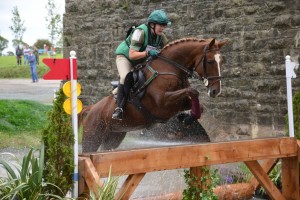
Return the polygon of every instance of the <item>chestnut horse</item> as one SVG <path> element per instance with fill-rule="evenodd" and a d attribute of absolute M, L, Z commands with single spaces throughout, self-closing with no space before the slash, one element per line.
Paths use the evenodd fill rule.
<path fill-rule="evenodd" d="M 165 122 L 173 116 L 182 111 L 191 109 L 191 98 L 198 98 L 199 92 L 195 89 L 191 87 L 188 81 L 189 78 L 196 78 L 204 81 L 209 97 L 217 97 L 221 91 L 221 76 L 220 71 L 223 61 L 220 52 L 220 48 L 228 41 L 217 41 L 213 39 L 202 40 L 193 38 L 184 38 L 170 43 L 163 48 L 157 58 L 149 59 L 146 64 L 141 70 L 143 72 L 145 79 L 148 84 L 144 90 L 144 94 L 140 101 L 140 106 L 143 107 L 142 111 L 135 105 L 131 102 L 127 102 L 124 112 L 124 116 L 122 121 L 112 119 L 112 113 L 116 106 L 116 101 L 113 95 L 107 96 L 95 104 L 82 111 L 79 115 L 84 115 L 83 126 L 83 137 L 82 142 L 83 152 L 94 152 L 98 150 L 99 146 L 104 150 L 117 148 L 125 137 L 126 132 L 140 129 L 148 127 L 157 122 L 156 118 L 161 122 Z"/>

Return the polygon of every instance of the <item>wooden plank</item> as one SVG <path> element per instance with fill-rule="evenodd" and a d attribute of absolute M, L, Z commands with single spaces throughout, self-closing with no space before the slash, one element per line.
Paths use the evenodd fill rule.
<path fill-rule="evenodd" d="M 289 158 L 283 158 L 282 161 L 282 190 L 283 196 L 290 200 L 299 200 L 299 170 L 298 161 L 297 157 L 293 157 Z"/>
<path fill-rule="evenodd" d="M 97 172 L 93 164 L 89 158 L 83 158 L 85 163 L 83 176 L 86 183 L 90 191 L 93 191 L 94 194 L 97 195 L 99 190 L 99 187 L 102 187 L 103 185 Z"/>
<path fill-rule="evenodd" d="M 135 190 L 138 185 L 145 175 L 145 173 L 141 173 L 139 174 L 129 175 L 125 181 L 122 186 L 119 190 L 115 197 L 115 199 L 121 199 L 122 197 L 122 200 L 128 200 Z"/>
<path fill-rule="evenodd" d="M 279 189 L 275 186 L 266 173 L 257 161 L 245 161 L 245 163 L 249 169 L 259 182 L 260 184 L 265 190 L 270 197 L 274 200 L 286 200 L 286 198 L 280 193 Z"/>
<path fill-rule="evenodd" d="M 261 165 L 264 171 L 268 174 L 269 174 L 276 165 L 279 159 L 267 159 L 269 160 L 265 160 L 263 164 Z M 255 177 L 253 175 L 253 179 L 252 177 L 249 182 L 252 186 L 253 185 L 254 190 L 257 189 L 258 185 L 259 187 L 259 183 Z"/>
<path fill-rule="evenodd" d="M 145 173 L 153 171 L 166 170 L 180 168 L 186 168 L 211 165 L 245 161 L 277 158 L 297 156 L 297 147 L 295 138 L 274 138 L 227 142 L 190 145 L 145 149 L 138 149 L 126 151 L 120 151 L 96 153 L 90 155 L 92 161 L 98 173 L 104 177 L 108 176 L 110 166 L 114 167 L 113 175 L 121 175 L 128 174 Z"/>

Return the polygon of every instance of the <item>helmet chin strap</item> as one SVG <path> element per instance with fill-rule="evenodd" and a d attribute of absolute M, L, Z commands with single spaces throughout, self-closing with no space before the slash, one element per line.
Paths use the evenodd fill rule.
<path fill-rule="evenodd" d="M 155 31 L 156 23 L 153 23 L 154 25 L 153 29 L 151 25 L 150 28 L 152 29 L 155 36 L 157 35 Z"/>

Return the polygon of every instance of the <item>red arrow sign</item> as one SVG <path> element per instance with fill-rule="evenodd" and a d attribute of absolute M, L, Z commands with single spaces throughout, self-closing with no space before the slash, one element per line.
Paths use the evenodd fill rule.
<path fill-rule="evenodd" d="M 69 80 L 71 79 L 70 66 L 70 59 L 57 59 L 49 58 L 45 58 L 42 60 L 50 69 L 43 77 L 44 80 Z M 76 59 L 72 59 L 73 61 L 73 79 L 76 80 L 77 78 L 77 66 Z"/>

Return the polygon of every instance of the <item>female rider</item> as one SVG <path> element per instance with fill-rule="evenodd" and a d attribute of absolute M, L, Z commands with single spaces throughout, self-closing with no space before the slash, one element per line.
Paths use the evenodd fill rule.
<path fill-rule="evenodd" d="M 148 16 L 147 24 L 143 24 L 134 29 L 132 33 L 117 47 L 116 52 L 116 63 L 120 78 L 117 95 L 117 106 L 112 115 L 112 119 L 122 120 L 124 107 L 126 103 L 128 94 L 127 95 L 124 89 L 124 84 L 126 75 L 130 72 L 133 67 L 134 66 L 145 61 L 149 55 L 155 57 L 159 54 L 159 49 L 168 43 L 168 40 L 163 32 L 166 27 L 169 23 L 169 20 L 166 14 L 163 10 L 155 10 Z"/>

